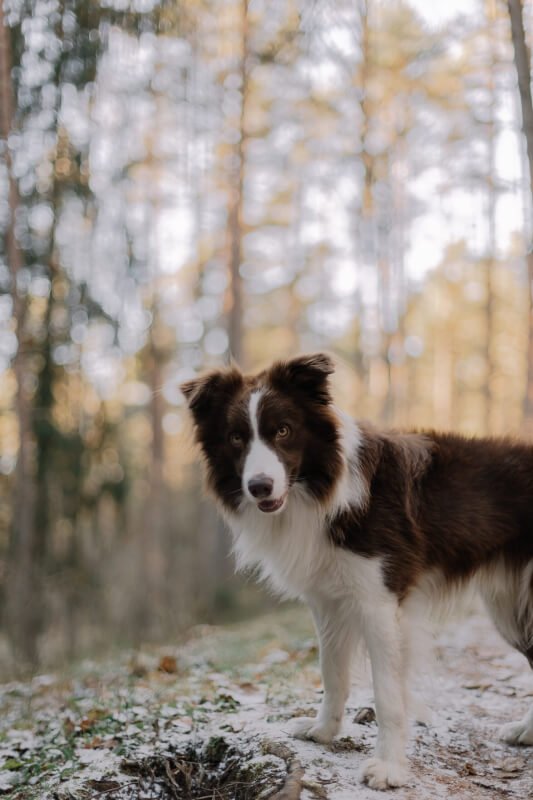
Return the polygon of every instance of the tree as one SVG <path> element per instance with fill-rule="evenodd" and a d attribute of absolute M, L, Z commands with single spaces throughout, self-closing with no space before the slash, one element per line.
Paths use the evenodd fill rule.
<path fill-rule="evenodd" d="M 24 348 L 24 326 L 26 311 L 26 299 L 22 296 L 19 279 L 24 263 L 24 256 L 16 235 L 16 222 L 21 203 L 17 182 L 13 173 L 12 157 L 8 140 L 15 128 L 13 94 L 11 77 L 13 66 L 11 40 L 11 31 L 6 22 L 3 3 L 0 3 L 0 137 L 3 142 L 5 163 L 7 168 L 9 217 L 5 234 L 5 253 L 11 278 L 11 293 L 17 348 L 13 361 L 13 367 L 16 378 L 16 394 L 15 407 L 18 426 L 19 452 L 16 466 L 9 559 L 11 567 L 7 580 L 6 593 L 6 620 L 12 640 L 16 648 L 29 663 L 35 663 L 37 658 L 36 645 L 36 636 L 39 625 L 40 606 L 39 599 L 39 581 L 33 561 L 36 534 L 35 521 L 35 485 L 34 462 L 32 455 L 32 413 L 30 393 L 25 379 L 26 371 Z"/>
<path fill-rule="evenodd" d="M 228 257 L 229 265 L 228 322 L 229 352 L 238 363 L 243 364 L 245 356 L 243 334 L 243 284 L 240 272 L 242 261 L 243 218 L 244 196 L 244 184 L 246 165 L 246 148 L 247 142 L 246 117 L 249 88 L 250 55 L 249 50 L 249 19 L 248 0 L 240 0 L 237 5 L 238 27 L 240 41 L 238 51 L 238 66 L 235 74 L 238 80 L 240 99 L 240 106 L 234 136 L 235 143 L 231 167 L 229 179 L 228 228 Z"/>
<path fill-rule="evenodd" d="M 522 0 L 508 0 L 508 5 L 514 54 L 514 59 L 518 81 L 522 119 L 522 129 L 526 144 L 527 158 L 529 169 L 529 178 L 528 182 L 530 202 L 530 208 L 533 208 L 533 106 L 531 86 L 531 58 L 525 35 L 522 4 Z M 526 389 L 524 401 L 524 424 L 528 432 L 533 432 L 533 237 L 533 220 L 530 224 L 530 240 L 527 245 L 527 268 L 529 295 L 530 299 L 528 333 L 527 374 Z"/>

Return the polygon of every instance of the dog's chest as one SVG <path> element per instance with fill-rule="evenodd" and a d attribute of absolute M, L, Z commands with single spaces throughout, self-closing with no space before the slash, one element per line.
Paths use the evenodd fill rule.
<path fill-rule="evenodd" d="M 255 569 L 263 579 L 280 595 L 287 598 L 301 598 L 316 594 L 332 598 L 351 598 L 362 603 L 369 602 L 377 584 L 382 585 L 381 566 L 374 564 L 376 559 L 363 558 L 336 546 L 330 540 L 325 517 L 304 507 L 299 509 L 293 509 L 292 513 L 272 519 L 258 514 L 251 510 L 240 517 L 228 520 L 233 534 L 235 555 L 239 569 Z"/>

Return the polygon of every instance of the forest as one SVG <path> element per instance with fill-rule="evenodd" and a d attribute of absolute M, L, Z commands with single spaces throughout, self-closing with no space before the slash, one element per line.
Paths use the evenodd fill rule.
<path fill-rule="evenodd" d="M 3 676 L 119 647 L 172 640 L 194 624 L 236 619 L 273 606 L 269 598 L 234 576 L 227 536 L 210 503 L 203 498 L 199 466 L 179 385 L 207 367 L 236 361 L 247 370 L 299 352 L 326 350 L 336 357 L 335 394 L 345 411 L 387 426 L 450 429 L 472 434 L 527 434 L 533 430 L 533 213 L 533 123 L 530 49 L 533 36 L 533 5 L 519 0 L 475 0 L 442 4 L 391 0 L 5 0 L 0 7 L 0 592 L 1 601 L 0 663 Z"/>
<path fill-rule="evenodd" d="M 209 369 L 236 363 L 249 372 L 302 353 L 327 352 L 337 364 L 332 383 L 337 406 L 384 429 L 449 430 L 472 436 L 533 437 L 533 2 L 526 0 L 0 0 L 0 795 L 8 800 L 346 800 L 394 797 L 398 800 L 522 800 L 533 795 L 531 760 L 523 746 L 532 735 L 533 711 L 519 723 L 520 708 L 531 707 L 531 649 L 512 650 L 470 598 L 456 627 L 439 626 L 413 672 L 413 689 L 430 701 L 411 726 L 406 765 L 380 754 L 380 738 L 401 734 L 408 691 L 394 680 L 408 661 L 409 635 L 386 639 L 370 652 L 374 686 L 363 660 L 347 678 L 345 726 L 327 739 L 312 716 L 340 693 L 339 660 L 324 654 L 334 637 L 317 640 L 308 610 L 293 602 L 281 604 L 247 574 L 235 575 L 230 536 L 207 495 L 182 385 Z M 531 569 L 513 575 L 524 631 Z M 303 739 L 295 738 L 292 722 L 307 725 Z M 404 618 L 396 597 L 396 628 Z"/>

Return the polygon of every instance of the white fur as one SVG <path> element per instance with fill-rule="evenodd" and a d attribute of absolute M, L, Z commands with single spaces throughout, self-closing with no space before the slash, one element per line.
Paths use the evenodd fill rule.
<path fill-rule="evenodd" d="M 350 662 L 358 639 L 359 631 L 354 619 L 357 613 L 355 600 L 333 600 L 323 597 L 309 595 L 308 602 L 312 611 L 320 644 L 320 662 L 324 688 L 323 700 L 317 718 L 299 718 L 294 728 L 295 735 L 321 742 L 330 742 L 339 731 L 350 687 Z"/>
<path fill-rule="evenodd" d="M 528 564 L 520 570 L 507 567 L 501 561 L 480 572 L 479 587 L 480 593 L 497 629 L 506 641 L 522 650 L 533 647 L 533 604 L 531 600 L 533 581 L 533 563 Z M 502 740 L 513 745 L 533 745 L 533 706 L 518 723 L 508 723 L 500 729 L 499 735 Z"/>
<path fill-rule="evenodd" d="M 511 645 L 526 648 L 533 646 L 533 605 L 531 601 L 533 581 L 533 561 L 520 570 L 508 568 L 501 560 L 481 571 L 477 578 L 480 593 L 499 632 Z"/>
<path fill-rule="evenodd" d="M 260 437 L 258 426 L 258 406 L 262 396 L 262 391 L 251 392 L 248 409 L 252 433 L 251 445 L 245 460 L 242 482 L 244 491 L 249 500 L 256 502 L 248 488 L 248 483 L 250 479 L 262 473 L 273 480 L 273 487 L 270 497 L 277 500 L 284 496 L 287 489 L 287 476 L 284 466 L 273 449 L 268 446 Z"/>
<path fill-rule="evenodd" d="M 224 512 L 233 536 L 238 569 L 256 569 L 261 577 L 280 595 L 287 598 L 297 598 L 302 596 L 315 575 L 322 572 L 328 559 L 329 548 L 322 535 L 324 527 L 324 514 L 317 504 L 310 501 L 308 495 L 296 484 L 291 489 L 289 498 L 282 512 L 276 515 L 262 513 L 255 504 L 245 500 L 237 513 Z"/>
<path fill-rule="evenodd" d="M 403 603 L 403 607 L 406 613 L 416 625 L 425 625 L 429 623 L 441 625 L 459 615 L 474 604 L 477 597 L 477 586 L 473 580 L 461 581 L 450 584 L 439 569 L 434 569 L 424 573 Z"/>
<path fill-rule="evenodd" d="M 501 727 L 499 734 L 501 739 L 509 744 L 516 745 L 533 745 L 533 709 L 532 707 L 522 720 L 517 723 L 509 723 Z"/>
<path fill-rule="evenodd" d="M 533 605 L 531 601 L 531 588 L 533 584 L 533 563 L 526 564 L 522 569 L 512 568 L 500 559 L 480 569 L 469 578 L 450 584 L 439 570 L 433 570 L 425 573 L 403 604 L 404 611 L 418 625 L 428 621 L 443 623 L 468 609 L 475 606 L 481 597 L 497 629 L 507 642 L 520 650 L 533 646 Z"/>
<path fill-rule="evenodd" d="M 340 425 L 340 432 L 341 450 L 344 463 L 343 471 L 337 485 L 334 497 L 328 512 L 329 516 L 334 516 L 338 512 L 351 506 L 362 507 L 367 504 L 369 497 L 368 485 L 361 473 L 358 455 L 362 440 L 360 428 L 349 416 L 340 410 L 335 409 Z"/>

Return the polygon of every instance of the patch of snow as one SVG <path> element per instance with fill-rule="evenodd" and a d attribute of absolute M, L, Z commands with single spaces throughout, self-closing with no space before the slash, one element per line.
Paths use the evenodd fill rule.
<path fill-rule="evenodd" d="M 12 789 L 17 784 L 19 780 L 18 776 L 16 772 L 6 771 L 0 771 L 0 792 L 6 792 Z"/>

